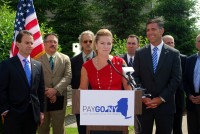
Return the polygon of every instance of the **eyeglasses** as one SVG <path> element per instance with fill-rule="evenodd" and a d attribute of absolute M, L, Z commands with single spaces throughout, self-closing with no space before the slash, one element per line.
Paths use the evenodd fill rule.
<path fill-rule="evenodd" d="M 57 44 L 58 42 L 54 40 L 50 40 L 46 41 L 48 43 L 52 43 Z"/>
<path fill-rule="evenodd" d="M 92 43 L 92 40 L 85 40 L 82 42 L 86 44 L 89 43 L 87 42 Z"/>

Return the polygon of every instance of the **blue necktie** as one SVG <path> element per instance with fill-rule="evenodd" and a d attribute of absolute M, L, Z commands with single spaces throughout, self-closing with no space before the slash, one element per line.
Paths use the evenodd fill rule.
<path fill-rule="evenodd" d="M 134 59 L 130 58 L 129 65 L 129 67 L 133 67 L 133 60 Z"/>
<path fill-rule="evenodd" d="M 24 65 L 24 70 L 28 81 L 29 87 L 31 84 L 31 71 L 30 67 L 29 62 L 27 59 L 23 59 Z"/>
<path fill-rule="evenodd" d="M 200 56 L 198 56 L 197 59 L 194 71 L 194 88 L 196 93 L 199 93 L 200 85 Z"/>
<path fill-rule="evenodd" d="M 158 56 L 157 52 L 158 48 L 156 47 L 154 47 L 153 50 L 152 59 L 153 63 L 153 67 L 154 73 L 156 72 L 156 68 L 158 63 Z"/>
<path fill-rule="evenodd" d="M 54 63 L 52 55 L 49 60 L 51 70 L 53 71 L 54 67 Z"/>

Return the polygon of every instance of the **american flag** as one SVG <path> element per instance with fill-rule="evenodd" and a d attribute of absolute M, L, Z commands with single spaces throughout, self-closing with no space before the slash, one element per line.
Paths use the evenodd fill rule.
<path fill-rule="evenodd" d="M 32 50 L 31 57 L 36 59 L 40 57 L 44 52 L 44 47 L 42 37 L 41 35 L 39 26 L 36 14 L 33 3 L 33 0 L 19 0 L 19 4 L 18 2 L 16 17 L 14 27 L 14 33 L 13 40 L 11 48 L 10 57 L 15 56 L 18 52 L 18 50 L 16 44 L 16 36 L 18 35 L 19 31 L 24 30 L 29 30 L 34 36 L 34 49 Z"/>

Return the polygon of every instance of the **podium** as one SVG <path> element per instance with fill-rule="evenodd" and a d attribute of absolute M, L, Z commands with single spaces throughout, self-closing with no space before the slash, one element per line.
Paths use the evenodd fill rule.
<path fill-rule="evenodd" d="M 109 131 L 116 132 L 116 134 L 118 134 L 119 131 L 119 134 L 128 134 L 128 126 L 95 126 L 91 125 L 93 126 L 87 126 L 86 128 L 87 134 L 93 134 L 94 131 L 95 133 L 96 134 L 96 130 L 97 131 L 103 131 L 109 133 Z M 80 114 L 80 90 L 76 89 L 73 89 L 72 92 L 72 113 L 75 114 Z M 135 93 L 135 110 L 134 108 L 135 115 L 138 115 L 142 113 L 142 103 L 141 99 L 142 95 L 142 91 L 140 90 L 136 90 Z M 97 132 L 99 134 L 102 132 Z"/>

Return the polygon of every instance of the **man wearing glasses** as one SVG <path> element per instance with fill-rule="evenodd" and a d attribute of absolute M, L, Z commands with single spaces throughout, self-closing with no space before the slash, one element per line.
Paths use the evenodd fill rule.
<path fill-rule="evenodd" d="M 57 52 L 58 46 L 58 37 L 55 33 L 50 33 L 44 36 L 44 38 L 45 54 L 41 56 L 39 60 L 42 64 L 43 69 L 44 73 L 45 86 L 46 110 L 44 114 L 44 124 L 40 126 L 38 130 L 38 134 L 49 134 L 50 132 L 50 126 L 54 127 L 53 128 L 53 134 L 64 134 L 65 132 L 65 116 L 67 100 L 67 86 L 70 84 L 71 80 L 71 65 L 70 60 L 68 56 L 61 53 Z"/>
<path fill-rule="evenodd" d="M 93 59 L 91 58 L 95 57 L 95 54 L 93 50 L 93 45 L 94 33 L 88 30 L 83 32 L 79 35 L 79 43 L 81 47 L 82 52 L 76 56 L 71 59 L 72 77 L 72 81 L 71 83 L 72 89 L 78 89 L 80 84 L 80 76 L 81 72 L 82 64 L 88 60 Z M 76 114 L 76 117 L 78 129 L 79 134 L 86 134 L 86 126 L 80 126 L 80 114 Z"/>

